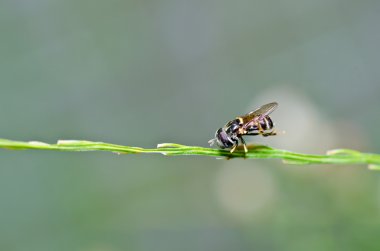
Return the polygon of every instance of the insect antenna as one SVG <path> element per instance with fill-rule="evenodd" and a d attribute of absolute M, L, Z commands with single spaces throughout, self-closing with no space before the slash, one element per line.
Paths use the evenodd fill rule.
<path fill-rule="evenodd" d="M 215 138 L 212 139 L 207 142 L 211 145 L 209 146 L 213 146 L 215 144 L 216 140 Z"/>

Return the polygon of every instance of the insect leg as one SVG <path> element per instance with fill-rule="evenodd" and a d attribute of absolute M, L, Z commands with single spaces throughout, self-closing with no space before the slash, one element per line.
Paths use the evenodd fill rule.
<path fill-rule="evenodd" d="M 257 124 L 259 131 L 259 133 L 263 135 L 264 133 L 264 129 L 262 127 L 260 122 L 255 123 Z"/>
<path fill-rule="evenodd" d="M 265 133 L 264 133 L 261 135 L 265 137 L 269 136 L 273 136 L 277 135 L 277 133 L 274 129 L 273 131 Z"/>
<path fill-rule="evenodd" d="M 230 153 L 233 153 L 235 150 L 237 146 L 237 145 L 238 144 L 234 145 L 232 149 L 231 148 Z"/>
<path fill-rule="evenodd" d="M 244 152 L 247 153 L 248 151 L 245 141 L 242 137 L 239 137 L 240 140 L 243 145 L 244 149 Z"/>
<path fill-rule="evenodd" d="M 256 131 L 250 131 L 252 132 L 248 131 L 245 135 L 250 136 L 255 136 L 260 135 L 260 133 Z"/>

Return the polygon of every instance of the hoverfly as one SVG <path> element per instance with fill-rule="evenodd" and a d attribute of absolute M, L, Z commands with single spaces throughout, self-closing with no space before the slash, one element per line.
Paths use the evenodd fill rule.
<path fill-rule="evenodd" d="M 239 144 L 239 139 L 243 145 L 245 153 L 248 151 L 247 147 L 242 135 L 248 135 L 252 136 L 257 135 L 268 136 L 272 136 L 276 135 L 276 131 L 274 129 L 274 124 L 269 116 L 278 106 L 278 102 L 273 102 L 264 105 L 253 111 L 247 114 L 240 116 L 233 120 L 228 122 L 224 127 L 218 129 L 215 134 L 215 138 L 208 141 L 211 146 L 216 143 L 219 147 L 223 149 L 227 148 L 231 148 L 230 152 L 232 153 L 236 148 Z"/>

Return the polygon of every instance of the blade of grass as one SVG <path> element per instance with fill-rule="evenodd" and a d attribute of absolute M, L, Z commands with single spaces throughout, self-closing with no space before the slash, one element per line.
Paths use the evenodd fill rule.
<path fill-rule="evenodd" d="M 253 146 L 249 146 L 249 150 L 246 154 L 241 148 L 231 154 L 228 150 L 183 145 L 171 143 L 166 143 L 160 144 L 155 148 L 144 148 L 112 144 L 101 142 L 96 142 L 81 140 L 59 140 L 55 145 L 37 141 L 22 142 L 24 141 L 15 141 L 4 139 L 0 139 L 0 148 L 14 150 L 28 150 L 26 149 L 41 150 L 72 151 L 106 151 L 121 154 L 152 153 L 158 153 L 170 156 L 189 155 L 193 155 L 217 157 L 224 157 L 228 159 L 235 158 L 258 159 L 280 159 L 287 164 L 367 164 L 371 170 L 380 170 L 380 154 L 364 153 L 348 149 L 337 149 L 328 151 L 326 155 L 319 155 L 298 153 L 269 147 L 260 145 Z"/>

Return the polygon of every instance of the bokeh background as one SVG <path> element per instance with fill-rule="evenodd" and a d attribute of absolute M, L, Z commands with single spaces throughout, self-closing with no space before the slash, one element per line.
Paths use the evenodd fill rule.
<path fill-rule="evenodd" d="M 59 139 L 81 139 L 152 148 L 158 143 L 169 142 L 205 146 L 216 130 L 229 120 L 267 102 L 276 101 L 281 104 L 272 116 L 281 135 L 270 138 L 251 137 L 250 141 L 307 153 L 322 153 L 335 148 L 348 148 L 371 152 L 380 152 L 380 70 L 380 2 L 373 0 L 351 0 L 223 1 L 202 0 L 117 1 L 5 0 L 0 2 L 0 97 L 1 137 L 16 140 L 37 140 L 52 143 Z M 36 151 L 14 151 L 0 150 L 0 250 L 68 250 L 91 251 L 156 250 L 380 250 L 380 173 L 367 170 L 365 166 L 298 166 L 284 165 L 275 160 L 219 160 L 203 157 L 166 157 L 158 155 L 116 155 L 108 153 L 71 153 Z"/>

